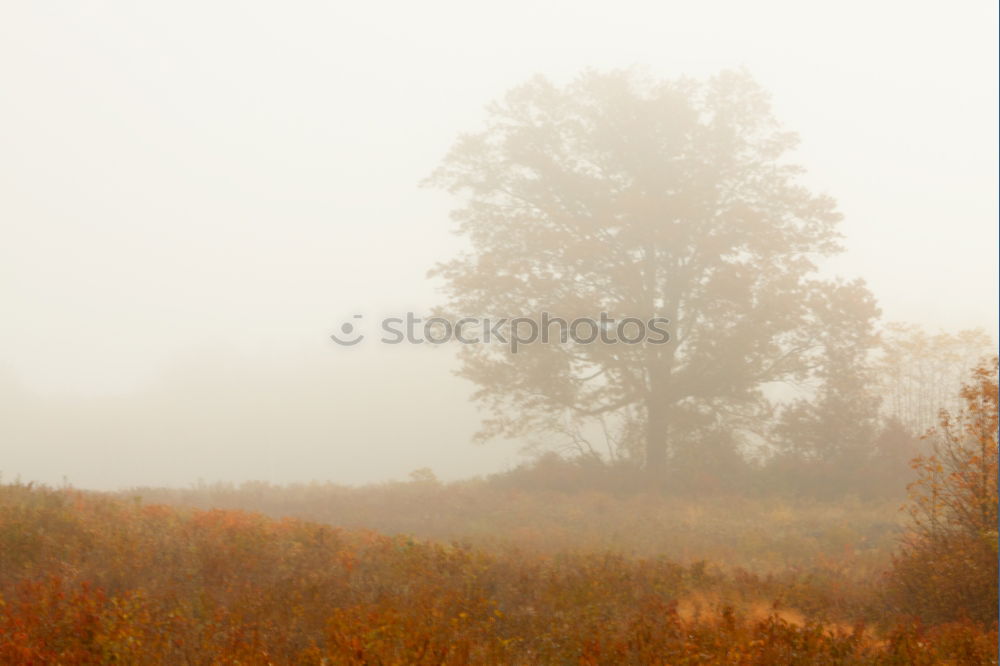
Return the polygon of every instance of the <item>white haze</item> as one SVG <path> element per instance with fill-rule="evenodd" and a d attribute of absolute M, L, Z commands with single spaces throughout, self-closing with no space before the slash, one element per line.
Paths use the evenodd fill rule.
<path fill-rule="evenodd" d="M 563 82 L 584 68 L 644 66 L 658 76 L 706 76 L 724 68 L 745 67 L 772 93 L 776 116 L 804 139 L 796 158 L 809 169 L 809 184 L 839 199 L 848 251 L 827 269 L 868 279 L 886 319 L 917 322 L 932 330 L 982 326 L 997 331 L 997 19 L 995 3 L 691 3 L 511 2 L 507 3 L 123 2 L 8 2 L 0 6 L 0 462 L 0 474 L 91 487 L 188 483 L 199 479 L 366 482 L 399 477 L 426 465 L 446 479 L 484 473 L 516 463 L 518 444 L 472 445 L 479 416 L 445 349 L 336 347 L 326 338 L 346 317 L 428 309 L 438 299 L 425 271 L 461 247 L 449 233 L 448 196 L 418 187 L 458 134 L 482 122 L 484 104 L 537 72 Z"/>

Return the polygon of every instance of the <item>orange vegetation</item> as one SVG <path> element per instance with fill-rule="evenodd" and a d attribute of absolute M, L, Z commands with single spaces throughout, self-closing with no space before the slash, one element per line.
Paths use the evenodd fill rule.
<path fill-rule="evenodd" d="M 476 664 L 913 663 L 996 663 L 996 628 L 967 620 L 926 627 L 900 616 L 878 620 L 877 596 L 809 575 L 765 576 L 738 571 L 726 573 L 704 563 L 683 565 L 662 559 L 596 552 L 527 553 L 511 547 L 488 549 L 345 531 L 297 520 L 277 520 L 239 511 L 199 511 L 144 505 L 95 494 L 34 488 L 17 484 L 0 486 L 0 662 L 19 664 L 147 663 L 152 664 Z"/>

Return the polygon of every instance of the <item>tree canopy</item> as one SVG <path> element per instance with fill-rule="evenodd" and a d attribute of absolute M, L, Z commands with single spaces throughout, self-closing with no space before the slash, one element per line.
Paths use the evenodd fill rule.
<path fill-rule="evenodd" d="M 866 333 L 878 311 L 863 284 L 825 282 L 816 276 L 817 259 L 839 250 L 836 226 L 841 217 L 832 198 L 809 190 L 799 181 L 804 169 L 786 159 L 798 138 L 778 125 L 766 94 L 745 72 L 723 72 L 705 81 L 655 79 L 633 71 L 587 72 L 562 87 L 537 76 L 489 106 L 486 128 L 460 137 L 428 182 L 458 195 L 461 203 L 452 211 L 458 233 L 469 239 L 469 251 L 431 272 L 444 278 L 449 312 L 470 316 L 533 316 L 545 311 L 560 316 L 666 317 L 672 339 L 666 344 L 533 344 L 515 354 L 493 345 L 463 347 L 462 374 L 478 385 L 476 396 L 492 411 L 481 435 L 534 436 L 597 451 L 589 434 L 600 433 L 611 455 L 631 456 L 658 474 L 678 450 L 715 433 L 752 432 L 772 407 L 763 388 L 771 382 L 802 381 L 813 374 L 833 344 L 854 329 Z"/>

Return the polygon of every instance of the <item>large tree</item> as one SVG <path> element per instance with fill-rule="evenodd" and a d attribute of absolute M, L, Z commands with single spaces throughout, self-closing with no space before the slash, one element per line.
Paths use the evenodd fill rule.
<path fill-rule="evenodd" d="M 429 182 L 462 197 L 453 215 L 470 250 L 431 272 L 444 278 L 449 301 L 444 311 L 466 316 L 538 316 L 543 310 L 567 318 L 599 315 L 669 318 L 672 340 L 666 344 L 534 344 L 514 353 L 497 345 L 464 346 L 462 374 L 478 385 L 476 397 L 493 411 L 481 435 L 565 437 L 572 443 L 587 442 L 590 431 L 607 434 L 612 453 L 633 452 L 654 475 L 662 472 L 676 447 L 707 433 L 752 430 L 769 408 L 764 385 L 808 376 L 828 320 L 812 307 L 830 287 L 815 277 L 816 258 L 839 250 L 835 228 L 840 216 L 831 197 L 815 194 L 798 182 L 802 169 L 784 159 L 798 139 L 775 122 L 766 93 L 744 72 L 724 72 L 708 80 L 654 80 L 636 72 L 586 72 L 564 87 L 537 76 L 490 106 L 485 130 L 460 137 Z"/>

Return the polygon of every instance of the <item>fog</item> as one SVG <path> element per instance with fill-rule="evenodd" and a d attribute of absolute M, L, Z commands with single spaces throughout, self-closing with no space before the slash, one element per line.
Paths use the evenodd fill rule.
<path fill-rule="evenodd" d="M 997 337 L 997 8 L 984 2 L 937 6 L 898 2 L 808 6 L 801 3 L 526 3 L 170 3 L 6 3 L 0 14 L 0 475 L 97 489 L 224 480 L 372 482 L 401 477 L 426 466 L 446 480 L 489 473 L 518 464 L 522 441 L 471 442 L 482 417 L 450 347 L 333 344 L 328 336 L 358 313 L 367 322 L 409 311 L 427 313 L 443 300 L 428 270 L 466 248 L 448 215 L 456 200 L 439 189 L 421 187 L 460 134 L 483 126 L 486 104 L 538 73 L 561 85 L 586 70 L 640 66 L 655 77 L 708 77 L 723 69 L 744 68 L 772 97 L 774 115 L 803 139 L 793 158 L 808 169 L 807 186 L 837 199 L 845 252 L 821 265 L 824 274 L 865 278 L 885 321 L 909 321 L 932 331 L 981 327 Z"/>

